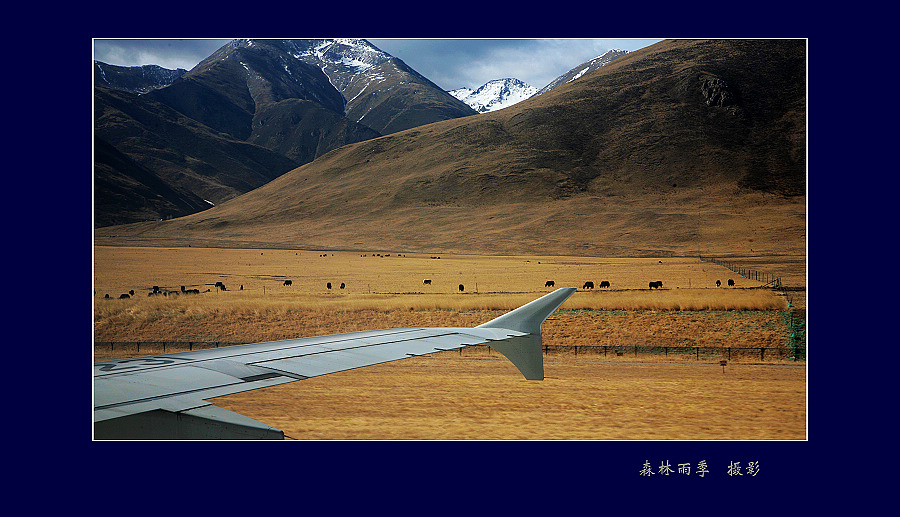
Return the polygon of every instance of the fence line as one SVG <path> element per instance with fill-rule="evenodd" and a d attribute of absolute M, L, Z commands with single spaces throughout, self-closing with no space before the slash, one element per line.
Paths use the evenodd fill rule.
<path fill-rule="evenodd" d="M 549 352 L 571 352 L 575 355 L 581 354 L 593 354 L 606 356 L 615 354 L 615 356 L 662 355 L 667 356 L 692 357 L 696 359 L 722 358 L 728 360 L 740 358 L 777 359 L 802 360 L 790 347 L 743 347 L 699 346 L 658 346 L 630 345 L 626 346 L 616 345 L 543 345 L 545 355 Z"/>
<path fill-rule="evenodd" d="M 670 355 L 698 360 L 715 358 L 729 360 L 743 358 L 782 360 L 805 360 L 805 355 L 802 350 L 791 347 L 732 347 L 710 346 L 590 345 L 550 345 L 544 344 L 543 349 L 544 354 L 555 353 L 591 354 L 596 355 L 621 357 L 625 356 L 636 357 L 640 355 Z M 128 351 L 133 349 L 136 353 L 140 353 L 142 346 L 147 353 L 151 350 L 168 352 L 200 350 L 242 344 L 231 342 L 146 342 L 133 342 L 95 342 L 95 351 Z M 463 355 L 465 350 L 475 350 L 489 354 L 494 353 L 488 344 L 478 344 L 459 348 L 459 354 Z"/>
<path fill-rule="evenodd" d="M 722 260 L 711 257 L 705 257 L 701 255 L 699 257 L 701 261 L 713 263 L 724 267 L 740 275 L 745 278 L 764 282 L 765 285 L 771 285 L 776 288 L 782 288 L 781 278 L 766 272 L 747 268 Z"/>

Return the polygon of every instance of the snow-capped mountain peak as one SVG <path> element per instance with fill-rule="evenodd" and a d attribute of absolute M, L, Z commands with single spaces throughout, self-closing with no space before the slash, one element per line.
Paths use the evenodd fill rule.
<path fill-rule="evenodd" d="M 490 81 L 475 90 L 464 87 L 447 92 L 467 104 L 480 113 L 493 111 L 513 105 L 534 95 L 539 90 L 515 78 L 505 78 Z"/>
<path fill-rule="evenodd" d="M 288 40 L 287 45 L 293 47 L 287 50 L 296 58 L 314 58 L 321 65 L 333 64 L 353 69 L 358 73 L 389 60 L 391 56 L 381 51 L 363 39 L 345 39 L 297 40 Z"/>

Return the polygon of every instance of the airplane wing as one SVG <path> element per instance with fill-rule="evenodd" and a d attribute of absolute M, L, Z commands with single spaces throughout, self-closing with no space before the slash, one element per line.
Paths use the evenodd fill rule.
<path fill-rule="evenodd" d="M 510 360 L 528 380 L 543 380 L 541 325 L 574 292 L 575 288 L 562 288 L 477 327 L 423 327 L 378 330 L 251 344 L 94 363 L 94 439 L 284 439 L 283 432 L 263 423 L 213 405 L 208 399 L 305 379 L 312 377 L 471 345 L 487 343 Z"/>

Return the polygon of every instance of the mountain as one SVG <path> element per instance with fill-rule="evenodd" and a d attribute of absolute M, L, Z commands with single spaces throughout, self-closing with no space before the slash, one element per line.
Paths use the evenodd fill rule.
<path fill-rule="evenodd" d="M 627 51 L 614 49 L 607 52 L 600 56 L 596 57 L 573 68 L 555 79 L 550 83 L 536 92 L 536 95 L 540 95 L 557 87 L 575 80 L 587 73 L 592 72 L 599 68 L 608 64 L 614 60 L 627 54 Z"/>
<path fill-rule="evenodd" d="M 610 50 L 602 55 L 594 58 L 577 66 L 553 80 L 546 86 L 539 90 L 517 79 L 511 78 L 492 80 L 475 90 L 465 87 L 453 90 L 448 93 L 466 103 L 476 111 L 482 113 L 493 111 L 510 106 L 533 96 L 545 93 L 563 84 L 570 82 L 611 62 L 628 53 L 623 50 Z"/>
<path fill-rule="evenodd" d="M 362 40 L 232 40 L 187 72 L 156 67 L 116 67 L 95 61 L 95 152 L 102 155 L 109 146 L 128 160 L 109 160 L 95 170 L 98 182 L 117 186 L 119 194 L 96 205 L 95 225 L 186 215 L 243 194 L 296 167 L 341 146 L 436 121 L 471 115 L 474 111 L 395 58 Z M 191 203 L 160 204 L 161 199 L 170 197 L 176 191 Z M 141 200 L 151 185 L 167 187 Z M 149 173 L 159 180 L 145 183 Z M 196 197 L 206 201 L 197 206 Z"/>
<path fill-rule="evenodd" d="M 95 84 L 139 94 L 144 93 L 167 86 L 188 71 L 184 69 L 173 70 L 164 68 L 157 65 L 149 65 L 126 67 L 111 65 L 98 61 L 94 61 L 95 67 L 94 80 Z"/>
<path fill-rule="evenodd" d="M 249 193 L 196 214 L 158 223 L 140 223 L 96 230 L 97 244 L 225 246 L 257 246 L 421 252 L 619 256 L 663 256 L 754 252 L 758 254 L 805 253 L 806 207 L 806 42 L 802 40 L 667 40 L 626 55 L 569 83 L 501 110 L 429 124 L 335 149 Z"/>
<path fill-rule="evenodd" d="M 490 81 L 477 89 L 462 88 L 450 91 L 451 95 L 464 102 L 476 111 L 480 113 L 493 111 L 507 107 L 533 96 L 539 90 L 515 78 L 504 78 Z"/>
<path fill-rule="evenodd" d="M 200 211 L 249 191 L 298 166 L 297 162 L 275 152 L 216 131 L 186 116 L 148 94 L 142 95 L 95 85 L 94 98 L 94 142 L 95 226 L 175 217 Z"/>
<path fill-rule="evenodd" d="M 329 40 L 236 40 L 233 45 L 258 46 L 268 46 L 296 59 L 320 69 L 346 101 L 343 110 L 347 118 L 371 128 L 384 135 L 437 121 L 472 115 L 474 111 L 408 66 L 401 60 L 386 53 L 362 39 L 333 39 Z"/>

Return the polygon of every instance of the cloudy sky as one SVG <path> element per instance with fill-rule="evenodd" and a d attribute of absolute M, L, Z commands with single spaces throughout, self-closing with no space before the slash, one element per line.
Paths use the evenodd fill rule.
<path fill-rule="evenodd" d="M 577 65 L 613 49 L 633 51 L 655 43 L 662 39 L 596 39 L 576 38 L 554 39 L 460 39 L 367 39 L 370 43 L 391 55 L 401 59 L 414 69 L 446 90 L 462 87 L 476 88 L 491 80 L 510 77 L 517 78 L 537 88 L 542 87 Z M 93 39 L 94 59 L 113 65 L 130 66 L 153 64 L 172 69 L 179 68 L 190 69 L 230 40 L 226 39 Z"/>

